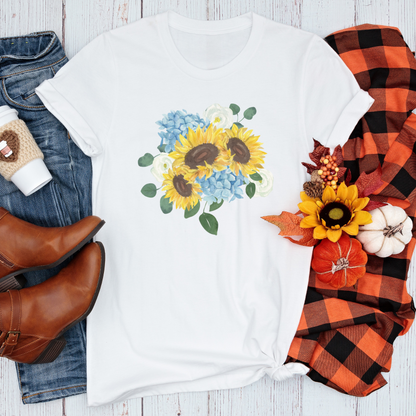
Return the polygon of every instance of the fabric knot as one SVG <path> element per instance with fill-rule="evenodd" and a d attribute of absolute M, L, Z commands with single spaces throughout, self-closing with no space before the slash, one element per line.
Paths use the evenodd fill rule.
<path fill-rule="evenodd" d="M 274 367 L 266 368 L 266 373 L 271 378 L 277 381 L 282 381 L 290 378 L 296 375 L 306 375 L 309 371 L 308 367 L 300 363 L 289 363 L 278 367 Z"/>

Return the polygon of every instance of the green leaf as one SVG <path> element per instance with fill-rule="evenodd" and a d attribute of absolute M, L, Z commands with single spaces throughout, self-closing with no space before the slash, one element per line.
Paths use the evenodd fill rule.
<path fill-rule="evenodd" d="M 185 209 L 184 215 L 185 219 L 189 218 L 195 215 L 199 211 L 200 207 L 200 201 L 198 201 L 198 202 L 191 210 Z"/>
<path fill-rule="evenodd" d="M 211 214 L 207 213 L 204 213 L 199 216 L 199 220 L 204 229 L 209 233 L 215 235 L 217 235 L 218 229 L 218 223 L 215 217 Z"/>
<path fill-rule="evenodd" d="M 247 196 L 251 199 L 254 195 L 256 191 L 256 187 L 255 183 L 251 183 L 246 186 L 246 192 Z"/>
<path fill-rule="evenodd" d="M 255 174 L 251 174 L 250 177 L 252 180 L 256 181 L 260 181 L 262 180 L 262 176 L 258 173 L 253 173 Z"/>
<path fill-rule="evenodd" d="M 243 126 L 241 123 L 237 122 L 233 123 L 238 127 L 236 128 L 242 128 Z"/>
<path fill-rule="evenodd" d="M 223 205 L 224 201 L 223 199 L 220 203 L 216 202 L 212 203 L 209 208 L 210 213 L 211 212 L 214 211 L 218 209 Z"/>
<path fill-rule="evenodd" d="M 234 115 L 238 114 L 240 111 L 240 107 L 238 105 L 234 104 L 230 104 L 229 108 L 232 110 L 233 114 Z"/>
<path fill-rule="evenodd" d="M 147 197 L 152 198 L 156 195 L 157 191 L 157 189 L 155 185 L 151 183 L 144 185 L 141 191 L 142 194 Z"/>
<path fill-rule="evenodd" d="M 166 144 L 161 144 L 163 145 L 160 145 L 157 147 L 158 149 L 161 153 L 165 152 Z"/>
<path fill-rule="evenodd" d="M 173 209 L 173 203 L 169 202 L 169 198 L 165 198 L 165 196 L 163 195 L 160 200 L 160 207 L 163 213 L 166 214 L 170 213 Z"/>
<path fill-rule="evenodd" d="M 255 107 L 251 107 L 244 111 L 244 116 L 247 120 L 251 120 L 257 112 Z"/>
<path fill-rule="evenodd" d="M 154 158 L 150 153 L 146 153 L 145 155 L 139 158 L 138 163 L 139 166 L 144 167 L 150 166 L 153 162 Z"/>

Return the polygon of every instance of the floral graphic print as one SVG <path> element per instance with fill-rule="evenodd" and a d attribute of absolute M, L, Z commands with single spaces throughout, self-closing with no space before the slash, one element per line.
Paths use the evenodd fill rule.
<path fill-rule="evenodd" d="M 184 209 L 184 219 L 192 218 L 202 209 L 199 219 L 200 224 L 209 234 L 217 235 L 219 226 L 216 217 L 210 213 L 220 208 L 224 202 L 231 202 L 238 199 L 268 196 L 273 187 L 273 174 L 263 167 L 266 154 L 257 135 L 243 126 L 242 121 L 252 119 L 256 113 L 256 109 L 251 107 L 244 111 L 243 116 L 239 119 L 240 107 L 235 104 L 225 107 L 215 103 L 205 110 L 202 117 L 197 114 L 190 114 L 185 111 L 172 111 L 157 122 L 160 129 L 159 135 L 161 139 L 158 149 L 160 153 L 155 156 L 148 153 L 139 158 L 138 163 L 141 167 L 151 166 L 151 172 L 157 181 L 162 184 L 158 187 L 153 182 L 143 186 L 141 192 L 145 197 L 154 198 L 161 189 L 160 208 L 165 215 L 174 209 Z"/>

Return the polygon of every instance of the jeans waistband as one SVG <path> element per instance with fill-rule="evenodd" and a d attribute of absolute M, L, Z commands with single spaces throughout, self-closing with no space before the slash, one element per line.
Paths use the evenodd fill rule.
<path fill-rule="evenodd" d="M 0 78 L 4 78 L 19 73 L 53 65 L 66 58 L 66 56 L 61 44 L 56 34 L 52 31 L 47 31 L 43 32 L 38 32 L 23 36 L 10 37 L 0 38 Z"/>

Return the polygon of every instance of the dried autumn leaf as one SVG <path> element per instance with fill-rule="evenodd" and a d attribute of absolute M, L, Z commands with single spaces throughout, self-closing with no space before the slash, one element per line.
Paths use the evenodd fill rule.
<path fill-rule="evenodd" d="M 302 162 L 302 165 L 306 167 L 307 169 L 307 173 L 309 174 L 313 174 L 311 173 L 319 168 L 319 167 L 308 163 Z"/>
<path fill-rule="evenodd" d="M 313 230 L 314 229 L 311 228 L 307 229 L 303 229 L 306 231 L 303 231 L 304 234 L 302 238 L 298 240 L 296 240 L 288 236 L 284 237 L 293 243 L 299 245 L 311 247 L 311 246 L 315 246 L 318 242 L 318 240 L 314 239 L 313 236 Z"/>
<path fill-rule="evenodd" d="M 339 179 L 343 179 L 342 178 L 346 172 L 347 170 L 347 168 L 343 167 L 339 167 L 338 175 L 337 173 Z"/>
<path fill-rule="evenodd" d="M 369 174 L 362 172 L 359 177 L 355 183 L 358 189 L 358 198 L 366 197 L 372 194 L 385 184 L 381 179 L 382 173 L 381 165 L 380 164 L 376 170 Z"/>
<path fill-rule="evenodd" d="M 313 152 L 309 153 L 309 156 L 312 162 L 314 162 L 318 167 L 320 164 L 320 160 L 322 156 L 328 154 L 330 151 L 330 149 L 324 146 L 318 141 L 314 139 L 313 138 L 314 144 L 314 148 Z"/>
<path fill-rule="evenodd" d="M 329 148 L 323 146 L 319 146 L 311 153 L 309 153 L 309 156 L 312 162 L 313 162 L 317 165 L 321 164 L 320 163 L 320 160 L 322 156 L 329 153 Z"/>
<path fill-rule="evenodd" d="M 279 235 L 283 236 L 292 242 L 299 245 L 306 246 L 315 246 L 319 241 L 313 238 L 313 228 L 301 228 L 299 224 L 301 223 L 302 218 L 294 214 L 284 211 L 279 215 L 265 216 L 261 218 L 279 227 L 280 229 Z M 302 238 L 298 240 L 293 239 L 289 236 L 302 236 Z"/>
<path fill-rule="evenodd" d="M 322 146 L 320 142 L 313 138 L 314 145 L 314 149 L 315 149 L 320 146 Z"/>
<path fill-rule="evenodd" d="M 337 165 L 339 166 L 343 161 L 342 149 L 340 145 L 338 145 L 334 150 L 333 155 L 332 153 L 333 158 L 334 156 L 336 157 Z"/>
<path fill-rule="evenodd" d="M 313 139 L 314 143 L 314 148 L 313 152 L 309 153 L 309 156 L 311 160 L 315 165 L 310 164 L 302 161 L 302 165 L 306 167 L 308 174 L 312 174 L 312 172 L 321 168 L 321 160 L 322 156 L 326 156 L 326 155 L 330 154 L 330 148 L 324 146 L 317 140 Z M 342 149 L 339 144 L 334 150 L 332 156 L 336 157 L 337 164 L 338 166 L 343 162 Z M 343 167 L 339 167 L 338 177 L 341 178 L 345 173 L 347 169 Z"/>
<path fill-rule="evenodd" d="M 348 187 L 349 186 L 352 178 L 352 174 L 350 169 L 349 168 L 346 176 L 345 183 Z"/>
<path fill-rule="evenodd" d="M 366 207 L 362 209 L 365 211 L 371 211 L 377 208 L 379 208 L 388 204 L 378 201 L 372 201 L 370 200 L 366 206 Z"/>

